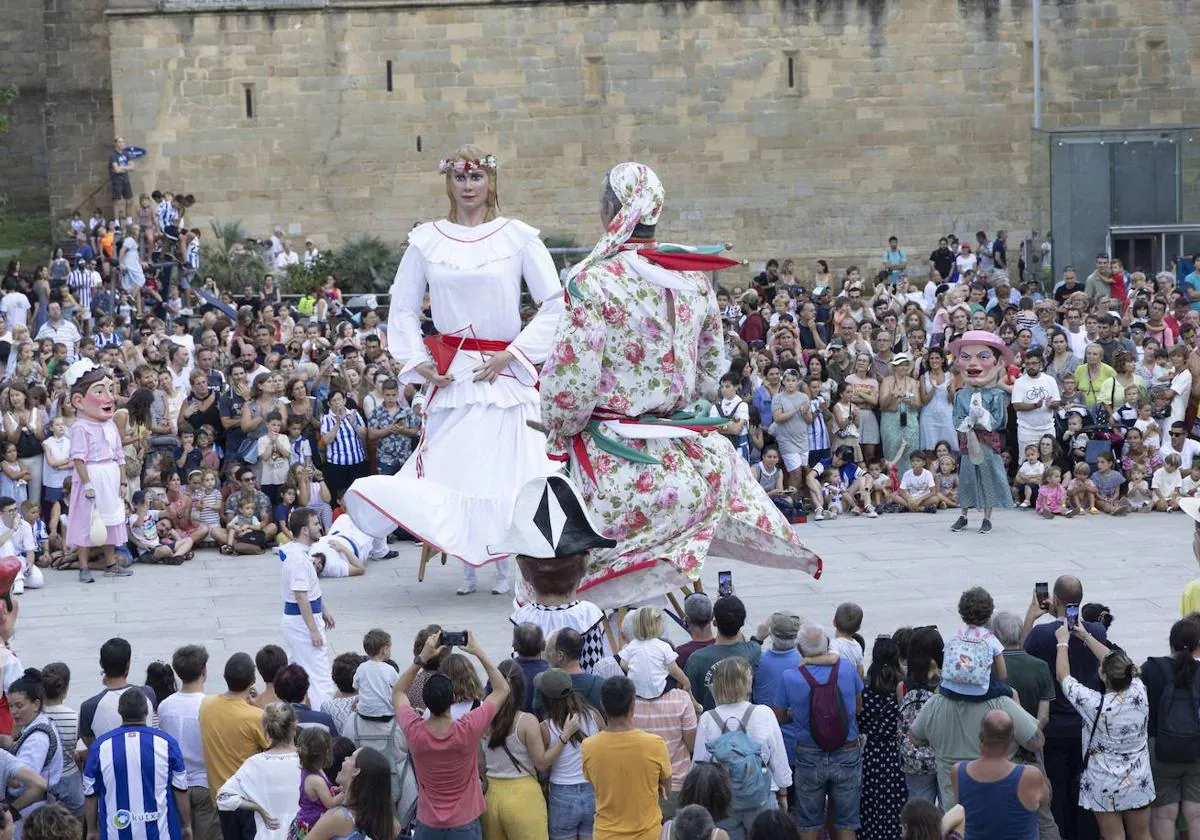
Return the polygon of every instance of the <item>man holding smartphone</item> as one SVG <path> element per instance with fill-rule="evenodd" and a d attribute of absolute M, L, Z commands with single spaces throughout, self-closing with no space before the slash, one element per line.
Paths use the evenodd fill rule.
<path fill-rule="evenodd" d="M 1094 814 L 1078 807 L 1079 783 L 1083 768 L 1082 719 L 1066 699 L 1060 683 L 1055 680 L 1056 697 L 1050 704 L 1049 718 L 1045 726 L 1044 762 L 1047 777 L 1053 787 L 1051 809 L 1062 837 L 1080 840 L 1098 840 L 1099 833 Z M 1071 611 L 1076 617 L 1083 598 L 1083 586 L 1077 577 L 1066 575 L 1055 580 L 1050 598 L 1043 602 L 1036 591 L 1026 614 L 1024 648 L 1027 653 L 1045 662 L 1053 675 L 1059 643 L 1054 635 Z M 1072 635 L 1067 643 L 1070 674 L 1090 689 L 1101 690 L 1098 673 L 1099 660 L 1078 637 Z M 1077 617 L 1094 638 L 1108 646 L 1106 628 L 1098 622 L 1089 622 Z M 1043 615 L 1049 615 L 1055 620 L 1037 623 Z"/>

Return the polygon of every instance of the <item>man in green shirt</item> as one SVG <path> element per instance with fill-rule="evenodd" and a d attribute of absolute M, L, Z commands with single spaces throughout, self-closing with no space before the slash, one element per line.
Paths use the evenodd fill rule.
<path fill-rule="evenodd" d="M 1023 619 L 1010 612 L 999 612 L 992 619 L 992 631 L 1004 647 L 1003 656 L 1007 671 L 1007 683 L 1019 694 L 1018 701 L 1024 710 L 1037 719 L 1039 728 L 1043 728 L 1048 719 L 1050 702 L 1056 697 L 1054 680 L 1047 665 L 1044 661 L 1025 652 L 1022 646 Z"/>
<path fill-rule="evenodd" d="M 741 600 L 735 596 L 724 596 L 713 604 L 713 622 L 716 629 L 716 639 L 713 644 L 692 652 L 686 661 L 685 673 L 690 682 L 693 695 L 706 711 L 715 708 L 715 702 L 710 690 L 715 666 L 720 661 L 729 657 L 737 656 L 746 659 L 755 669 L 761 656 L 761 642 L 756 637 L 746 641 L 741 632 L 746 620 L 746 610 Z"/>

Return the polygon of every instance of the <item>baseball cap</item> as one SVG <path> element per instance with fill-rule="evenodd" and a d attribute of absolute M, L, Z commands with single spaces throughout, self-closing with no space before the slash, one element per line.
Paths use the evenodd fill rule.
<path fill-rule="evenodd" d="M 769 631 L 771 636 L 782 641 L 794 640 L 797 636 L 803 620 L 797 615 L 780 612 L 775 612 L 768 620 Z"/>
<path fill-rule="evenodd" d="M 840 337 L 835 337 L 829 341 L 827 346 L 831 349 L 843 348 L 845 345 L 843 341 Z"/>
<path fill-rule="evenodd" d="M 536 676 L 535 685 L 544 698 L 561 699 L 566 697 L 575 689 L 571 676 L 562 669 L 551 668 Z"/>

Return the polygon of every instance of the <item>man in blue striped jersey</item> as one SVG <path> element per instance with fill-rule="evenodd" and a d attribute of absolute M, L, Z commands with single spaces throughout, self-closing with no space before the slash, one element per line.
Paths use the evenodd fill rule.
<path fill-rule="evenodd" d="M 88 840 L 193 840 L 187 774 L 180 746 L 176 740 L 161 730 L 147 725 L 149 702 L 140 691 L 126 691 L 117 705 L 123 724 L 97 739 L 89 749 L 83 775 Z"/>

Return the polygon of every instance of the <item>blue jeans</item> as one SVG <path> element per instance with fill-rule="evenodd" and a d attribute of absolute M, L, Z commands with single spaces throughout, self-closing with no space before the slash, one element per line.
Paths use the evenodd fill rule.
<path fill-rule="evenodd" d="M 418 822 L 413 835 L 413 840 L 482 840 L 482 831 L 478 819 L 468 824 L 461 826 L 449 828 L 434 828 L 428 827 Z"/>
<path fill-rule="evenodd" d="M 862 769 L 861 747 L 848 745 L 828 754 L 819 748 L 797 744 L 794 777 L 797 822 L 801 832 L 817 832 L 824 827 L 826 797 L 830 800 L 833 828 L 855 831 L 860 828 L 860 804 Z"/>
<path fill-rule="evenodd" d="M 595 812 L 595 793 L 592 784 L 586 783 L 562 785 L 551 783 L 549 788 L 548 815 L 550 840 L 574 840 L 579 836 L 591 836 L 593 832 Z"/>

